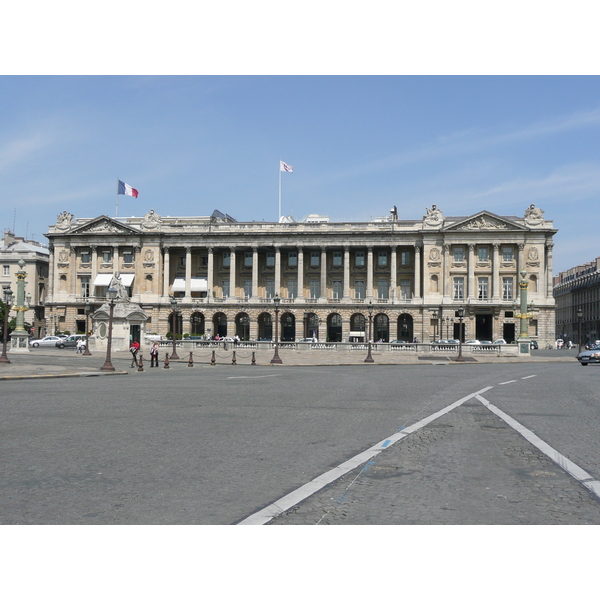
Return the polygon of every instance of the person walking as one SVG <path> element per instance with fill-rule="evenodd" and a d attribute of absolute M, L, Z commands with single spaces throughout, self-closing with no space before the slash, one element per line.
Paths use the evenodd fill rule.
<path fill-rule="evenodd" d="M 150 351 L 151 363 L 150 367 L 158 367 L 158 360 L 159 346 L 157 342 L 154 342 L 151 347 Z"/>
<path fill-rule="evenodd" d="M 132 362 L 129 368 L 133 368 L 134 366 L 138 366 L 137 354 L 138 354 L 140 347 L 140 343 L 136 340 L 134 340 L 131 345 L 130 347 L 130 351 L 132 355 Z"/>
<path fill-rule="evenodd" d="M 76 346 L 76 353 L 81 354 L 82 354 L 86 344 L 85 339 L 81 338 L 80 337 L 77 341 Z"/>

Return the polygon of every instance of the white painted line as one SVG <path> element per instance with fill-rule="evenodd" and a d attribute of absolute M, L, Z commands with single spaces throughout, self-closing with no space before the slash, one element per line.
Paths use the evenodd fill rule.
<path fill-rule="evenodd" d="M 600 481 L 594 479 L 591 475 L 557 451 L 527 428 L 482 397 L 479 394 L 475 397 L 492 412 L 498 416 L 554 462 L 598 497 L 600 498 Z"/>
<path fill-rule="evenodd" d="M 518 380 L 509 380 L 511 381 L 507 381 L 497 384 L 500 385 L 505 385 L 507 384 L 516 382 Z"/>
<path fill-rule="evenodd" d="M 537 375 L 532 375 L 524 377 L 520 378 L 524 380 L 525 379 L 527 379 L 537 377 Z"/>
<path fill-rule="evenodd" d="M 271 375 L 250 376 L 235 376 L 227 377 L 228 381 L 230 379 L 254 379 L 272 377 L 278 377 L 282 376 L 278 374 L 273 374 Z"/>
<path fill-rule="evenodd" d="M 263 525 L 318 491 L 330 483 L 338 479 L 357 467 L 365 463 L 385 449 L 431 422 L 448 413 L 468 400 L 488 391 L 493 386 L 489 386 L 460 399 L 437 412 L 397 432 L 368 449 L 309 482 L 261 510 L 251 515 L 237 524 L 242 525 Z"/>

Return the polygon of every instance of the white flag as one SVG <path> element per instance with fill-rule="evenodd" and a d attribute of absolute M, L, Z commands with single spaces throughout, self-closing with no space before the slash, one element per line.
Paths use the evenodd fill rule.
<path fill-rule="evenodd" d="M 293 167 L 280 160 L 280 171 L 289 172 L 293 172 Z"/>

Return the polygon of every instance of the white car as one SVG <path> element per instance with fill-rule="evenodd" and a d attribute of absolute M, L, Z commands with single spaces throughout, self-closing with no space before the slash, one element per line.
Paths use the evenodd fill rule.
<path fill-rule="evenodd" d="M 45 338 L 39 339 L 30 340 L 28 344 L 32 347 L 47 346 L 52 346 L 56 348 L 57 342 L 62 342 L 65 338 L 58 336 L 46 336 Z"/>
<path fill-rule="evenodd" d="M 464 343 L 467 345 L 479 345 L 482 343 L 478 340 L 474 339 L 475 340 L 466 340 Z"/>
<path fill-rule="evenodd" d="M 507 342 L 503 339 L 499 339 L 495 341 L 494 340 L 493 344 L 498 345 L 507 344 Z"/>

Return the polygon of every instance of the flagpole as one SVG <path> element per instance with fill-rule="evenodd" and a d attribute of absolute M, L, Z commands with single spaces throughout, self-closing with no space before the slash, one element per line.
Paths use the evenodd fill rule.
<path fill-rule="evenodd" d="M 280 158 L 279 175 L 279 216 L 278 223 L 281 219 L 281 160 Z"/>
<path fill-rule="evenodd" d="M 119 177 L 117 180 L 117 191 L 116 195 L 115 212 L 115 217 L 118 217 L 118 201 L 119 183 Z"/>

